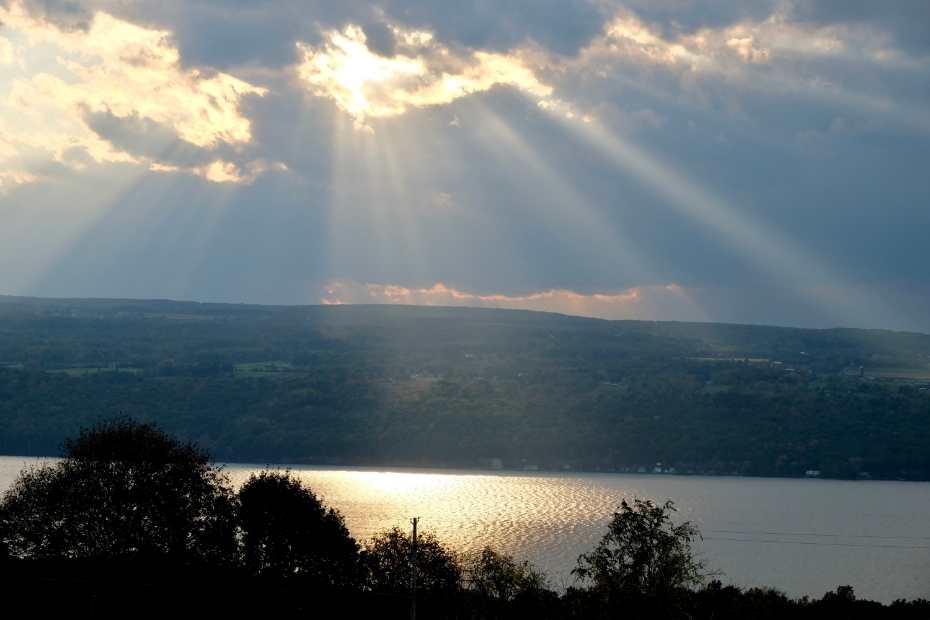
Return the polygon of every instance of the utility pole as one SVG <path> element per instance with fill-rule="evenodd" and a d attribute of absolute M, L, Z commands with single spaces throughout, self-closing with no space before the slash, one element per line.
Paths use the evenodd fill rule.
<path fill-rule="evenodd" d="M 411 620 L 416 620 L 417 586 L 417 526 L 419 518 L 414 516 L 411 521 L 412 525 L 411 564 L 411 601 L 410 616 Z"/>

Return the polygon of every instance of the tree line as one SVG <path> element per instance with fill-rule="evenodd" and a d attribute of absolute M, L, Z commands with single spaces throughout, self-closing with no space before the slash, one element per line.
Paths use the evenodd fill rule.
<path fill-rule="evenodd" d="M 365 366 L 282 372 L 280 377 L 157 377 L 112 371 L 73 377 L 63 373 L 0 369 L 0 454 L 52 455 L 65 437 L 101 416 L 122 413 L 157 423 L 170 432 L 193 438 L 223 461 L 369 465 L 473 467 L 500 460 L 506 468 L 572 469 L 578 471 L 635 471 L 662 463 L 682 473 L 802 476 L 808 470 L 820 470 L 825 477 L 930 480 L 930 391 L 911 385 L 843 377 L 806 375 L 736 363 L 704 363 L 679 360 L 608 372 L 592 368 L 501 365 L 493 375 L 425 376 L 403 379 L 374 377 Z"/>
<path fill-rule="evenodd" d="M 287 471 L 261 470 L 236 490 L 203 448 L 174 438 L 153 425 L 122 418 L 89 427 L 65 443 L 63 458 L 58 462 L 25 469 L 0 500 L 0 582 L 5 590 L 0 609 L 9 612 L 141 615 L 172 613 L 308 613 L 321 617 L 407 618 L 415 599 L 420 618 L 611 618 L 619 616 L 666 618 L 867 618 L 918 618 L 930 613 L 930 601 L 900 601 L 889 605 L 857 600 L 851 588 L 841 587 L 819 599 L 792 599 L 772 589 L 727 587 L 710 575 L 691 550 L 700 533 L 690 522 L 675 523 L 675 505 L 636 499 L 620 503 L 600 544 L 577 560 L 575 585 L 560 593 L 553 590 L 544 574 L 526 562 L 488 548 L 469 554 L 459 554 L 428 533 L 414 537 L 397 527 L 360 544 L 350 534 L 339 512 L 329 507 L 297 476 Z"/>

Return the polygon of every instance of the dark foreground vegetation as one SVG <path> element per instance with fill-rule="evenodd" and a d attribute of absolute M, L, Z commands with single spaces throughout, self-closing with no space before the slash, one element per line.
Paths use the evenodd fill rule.
<path fill-rule="evenodd" d="M 64 439 L 103 417 L 125 414 L 195 440 L 221 460 L 244 462 L 527 468 L 603 471 L 654 471 L 685 473 L 804 476 L 930 480 L 930 336 L 870 330 L 810 330 L 752 326 L 593 320 L 534 312 L 419 307 L 276 307 L 151 301 L 0 299 L 0 454 L 54 455 Z"/>
<path fill-rule="evenodd" d="M 690 545 L 699 534 L 690 523 L 674 523 L 674 504 L 633 500 L 618 507 L 599 546 L 577 560 L 577 586 L 555 593 L 537 569 L 488 548 L 463 557 L 426 533 L 414 538 L 397 528 L 359 545 L 349 534 L 339 513 L 327 507 L 296 477 L 287 472 L 263 471 L 235 490 L 198 446 L 179 442 L 151 425 L 120 419 L 84 431 L 66 444 L 64 458 L 55 464 L 25 470 L 0 501 L 0 583 L 3 589 L 1 607 L 6 617 L 44 616 L 48 614 L 134 617 L 210 615 L 273 617 L 274 613 L 325 618 L 408 618 L 415 599 L 417 618 L 665 618 L 698 619 L 787 618 L 927 618 L 930 601 L 896 602 L 890 605 L 857 600 L 851 588 L 841 587 L 817 600 L 789 598 L 773 589 L 740 589 L 709 580 L 704 566 L 694 558 Z"/>

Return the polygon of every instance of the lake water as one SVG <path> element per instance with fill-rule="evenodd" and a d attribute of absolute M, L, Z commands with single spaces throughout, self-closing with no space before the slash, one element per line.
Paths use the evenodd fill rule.
<path fill-rule="evenodd" d="M 887 602 L 897 598 L 930 598 L 930 484 L 923 483 L 771 479 L 728 477 L 554 473 L 515 473 L 352 468 L 340 469 L 294 466 L 291 470 L 301 477 L 331 506 L 342 512 L 353 535 L 361 541 L 395 525 L 407 529 L 410 517 L 419 516 L 421 526 L 460 551 L 474 550 L 486 544 L 530 561 L 546 571 L 557 588 L 573 583 L 569 573 L 579 554 L 591 550 L 603 534 L 610 515 L 623 497 L 675 501 L 680 520 L 692 520 L 705 536 L 696 548 L 710 568 L 720 572 L 722 580 L 740 585 L 768 585 L 795 595 L 819 595 L 840 585 L 853 585 L 858 596 Z M 21 458 L 0 457 L 0 489 L 6 489 L 27 461 Z M 242 483 L 258 466 L 236 464 L 225 467 L 235 483 Z"/>

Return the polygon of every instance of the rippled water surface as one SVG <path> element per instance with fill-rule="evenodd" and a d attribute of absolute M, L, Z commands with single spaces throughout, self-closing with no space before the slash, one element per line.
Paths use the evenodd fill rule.
<path fill-rule="evenodd" d="M 420 516 L 422 527 L 463 552 L 489 545 L 529 560 L 547 571 L 556 587 L 573 583 L 569 573 L 579 554 L 595 546 L 612 512 L 624 496 L 673 500 L 679 508 L 678 518 L 694 521 L 705 537 L 697 548 L 710 568 L 722 572 L 721 579 L 743 585 L 769 585 L 796 595 L 819 595 L 841 584 L 853 585 L 860 596 L 887 601 L 897 598 L 930 597 L 930 483 L 909 483 L 597 474 L 509 473 L 410 470 L 329 469 L 297 466 L 292 468 L 329 504 L 342 512 L 353 535 L 362 540 L 395 525 L 407 527 L 410 516 Z M 0 457 L 0 488 L 6 488 L 26 461 L 20 458 Z M 237 485 L 245 480 L 257 465 L 227 465 L 226 470 Z"/>

